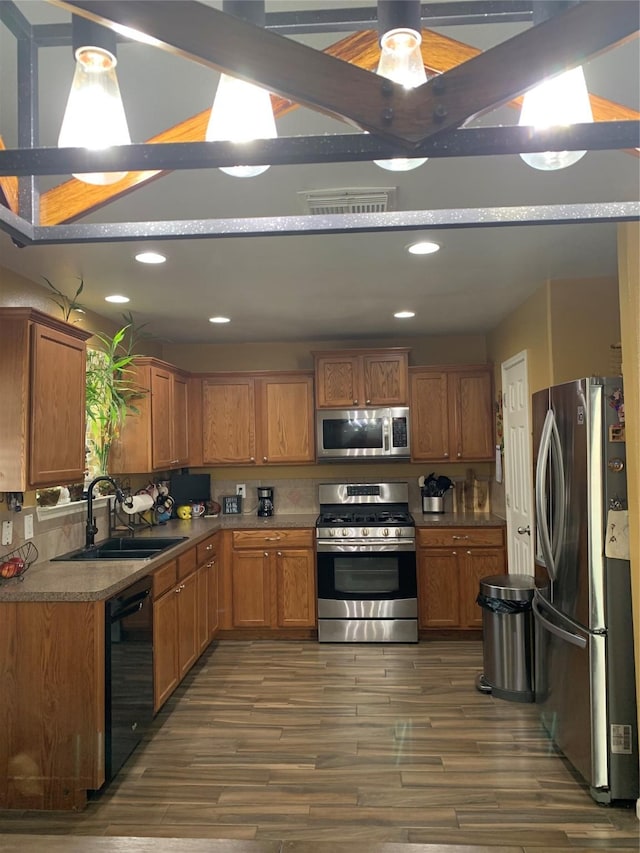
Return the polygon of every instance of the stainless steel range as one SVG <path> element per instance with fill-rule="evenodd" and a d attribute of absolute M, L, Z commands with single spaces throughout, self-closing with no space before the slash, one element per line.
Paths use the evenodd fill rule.
<path fill-rule="evenodd" d="M 316 523 L 318 606 L 318 637 L 320 642 L 418 642 L 415 524 L 408 507 L 408 484 L 399 482 L 367 484 L 324 484 L 319 487 L 320 513 Z"/>

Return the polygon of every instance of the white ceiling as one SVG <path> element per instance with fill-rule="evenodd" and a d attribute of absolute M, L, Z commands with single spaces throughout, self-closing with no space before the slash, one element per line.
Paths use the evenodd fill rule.
<path fill-rule="evenodd" d="M 45 276 L 71 295 L 80 276 L 85 280 L 84 305 L 117 321 L 123 308 L 106 304 L 103 297 L 116 291 L 131 297 L 127 309 L 159 337 L 175 342 L 214 342 L 393 337 L 487 332 L 548 278 L 616 275 L 616 228 L 613 223 L 499 227 L 323 236 L 252 237 L 155 241 L 144 246 L 161 250 L 169 257 L 165 266 L 144 267 L 132 259 L 143 243 L 112 243 L 16 248 L 5 233 L 0 233 L 0 263 L 36 281 Z M 302 190 L 343 187 L 396 187 L 396 209 L 421 210 L 639 200 L 640 196 L 640 160 L 622 152 L 591 152 L 570 169 L 548 174 L 528 168 L 517 156 L 434 159 L 412 173 L 392 173 L 367 163 L 274 167 L 255 179 L 236 179 L 217 171 L 173 173 L 85 218 L 85 222 L 296 215 L 302 212 L 297 193 Z M 217 79 L 211 71 L 148 46 L 132 43 L 118 47 L 118 74 L 133 141 L 140 141 L 210 106 Z M 640 54 L 636 38 L 584 66 L 588 87 L 592 92 L 638 110 Z M 70 47 L 40 49 L 40 144 L 55 145 L 73 70 Z M 0 133 L 9 147 L 15 146 L 15 51 L 13 39 L 0 24 Z M 278 119 L 279 136 L 353 131 L 350 127 L 304 108 Z M 522 25 L 441 28 L 443 34 L 484 49 L 517 33 Z M 31 23 L 69 21 L 69 14 L 47 4 L 30 0 L 17 4 Z M 439 254 L 418 258 L 405 253 L 404 246 L 418 236 L 432 236 L 443 246 Z M 300 0 L 278 3 L 266 1 L 267 11 L 350 5 Z M 485 124 L 516 124 L 518 113 L 506 108 L 483 118 Z M 342 33 L 304 39 L 318 48 L 344 37 Z M 212 326 L 207 318 L 215 314 L 228 315 L 233 321 L 225 326 Z M 399 321 L 391 315 L 402 308 L 416 311 L 414 319 Z M 42 179 L 44 189 L 62 179 Z"/>

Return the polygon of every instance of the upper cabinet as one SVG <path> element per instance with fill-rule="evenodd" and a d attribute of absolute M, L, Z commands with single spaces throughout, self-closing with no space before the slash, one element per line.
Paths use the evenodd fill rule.
<path fill-rule="evenodd" d="M 412 461 L 491 461 L 495 452 L 492 386 L 492 369 L 490 365 L 418 367 L 410 369 L 412 450 Z"/>
<path fill-rule="evenodd" d="M 288 373 L 248 374 L 224 374 L 202 377 L 202 464 L 278 464 L 307 463 L 315 461 L 313 391 L 313 377 L 307 373 Z"/>
<path fill-rule="evenodd" d="M 90 333 L 33 309 L 25 308 L 1 308 L 0 313 L 0 411 L 0 491 L 23 491 L 42 486 L 79 482 L 84 480 L 85 456 L 85 394 L 86 342 Z"/>
<path fill-rule="evenodd" d="M 112 446 L 109 464 L 110 474 L 140 473 L 178 468 L 189 465 L 188 430 L 189 415 L 188 408 L 188 376 L 171 365 L 151 358 L 143 357 L 136 359 L 132 379 L 148 393 L 133 402 L 138 412 L 127 415 L 119 440 Z"/>
<path fill-rule="evenodd" d="M 409 396 L 408 367 L 408 347 L 378 350 L 362 350 L 356 349 L 332 351 L 319 351 L 314 353 L 316 378 L 316 403 L 318 408 L 346 408 L 374 406 L 392 406 L 407 405 Z"/>

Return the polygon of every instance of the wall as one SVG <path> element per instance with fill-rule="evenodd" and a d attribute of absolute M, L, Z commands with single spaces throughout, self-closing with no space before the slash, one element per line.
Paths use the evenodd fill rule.
<path fill-rule="evenodd" d="M 456 336 L 452 335 L 415 338 L 377 339 L 355 339 L 336 341 L 319 340 L 282 343 L 201 344 L 163 344 L 161 357 L 174 365 L 193 372 L 268 370 L 311 370 L 314 366 L 312 351 L 326 349 L 378 347 L 410 347 L 409 360 L 410 365 L 483 363 L 487 361 L 485 335 Z"/>
<path fill-rule="evenodd" d="M 636 676 L 639 728 L 640 730 L 640 528 L 638 521 L 640 510 L 640 225 L 636 223 L 620 224 L 618 231 L 618 247 L 620 290 L 621 335 L 623 354 L 623 368 L 625 384 L 626 442 L 629 513 L 632 520 L 629 527 L 635 643 Z"/>

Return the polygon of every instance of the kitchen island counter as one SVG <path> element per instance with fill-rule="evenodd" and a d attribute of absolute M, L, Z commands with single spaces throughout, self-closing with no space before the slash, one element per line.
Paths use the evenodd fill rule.
<path fill-rule="evenodd" d="M 106 600 L 128 586 L 186 551 L 204 539 L 221 530 L 303 528 L 314 528 L 317 514 L 282 514 L 263 519 L 254 515 L 224 515 L 191 520 L 175 520 L 135 534 L 137 538 L 187 536 L 185 540 L 153 558 L 127 561 L 120 560 L 88 561 L 45 561 L 32 565 L 22 578 L 3 581 L 0 585 L 0 602 L 57 601 L 95 601 Z"/>

